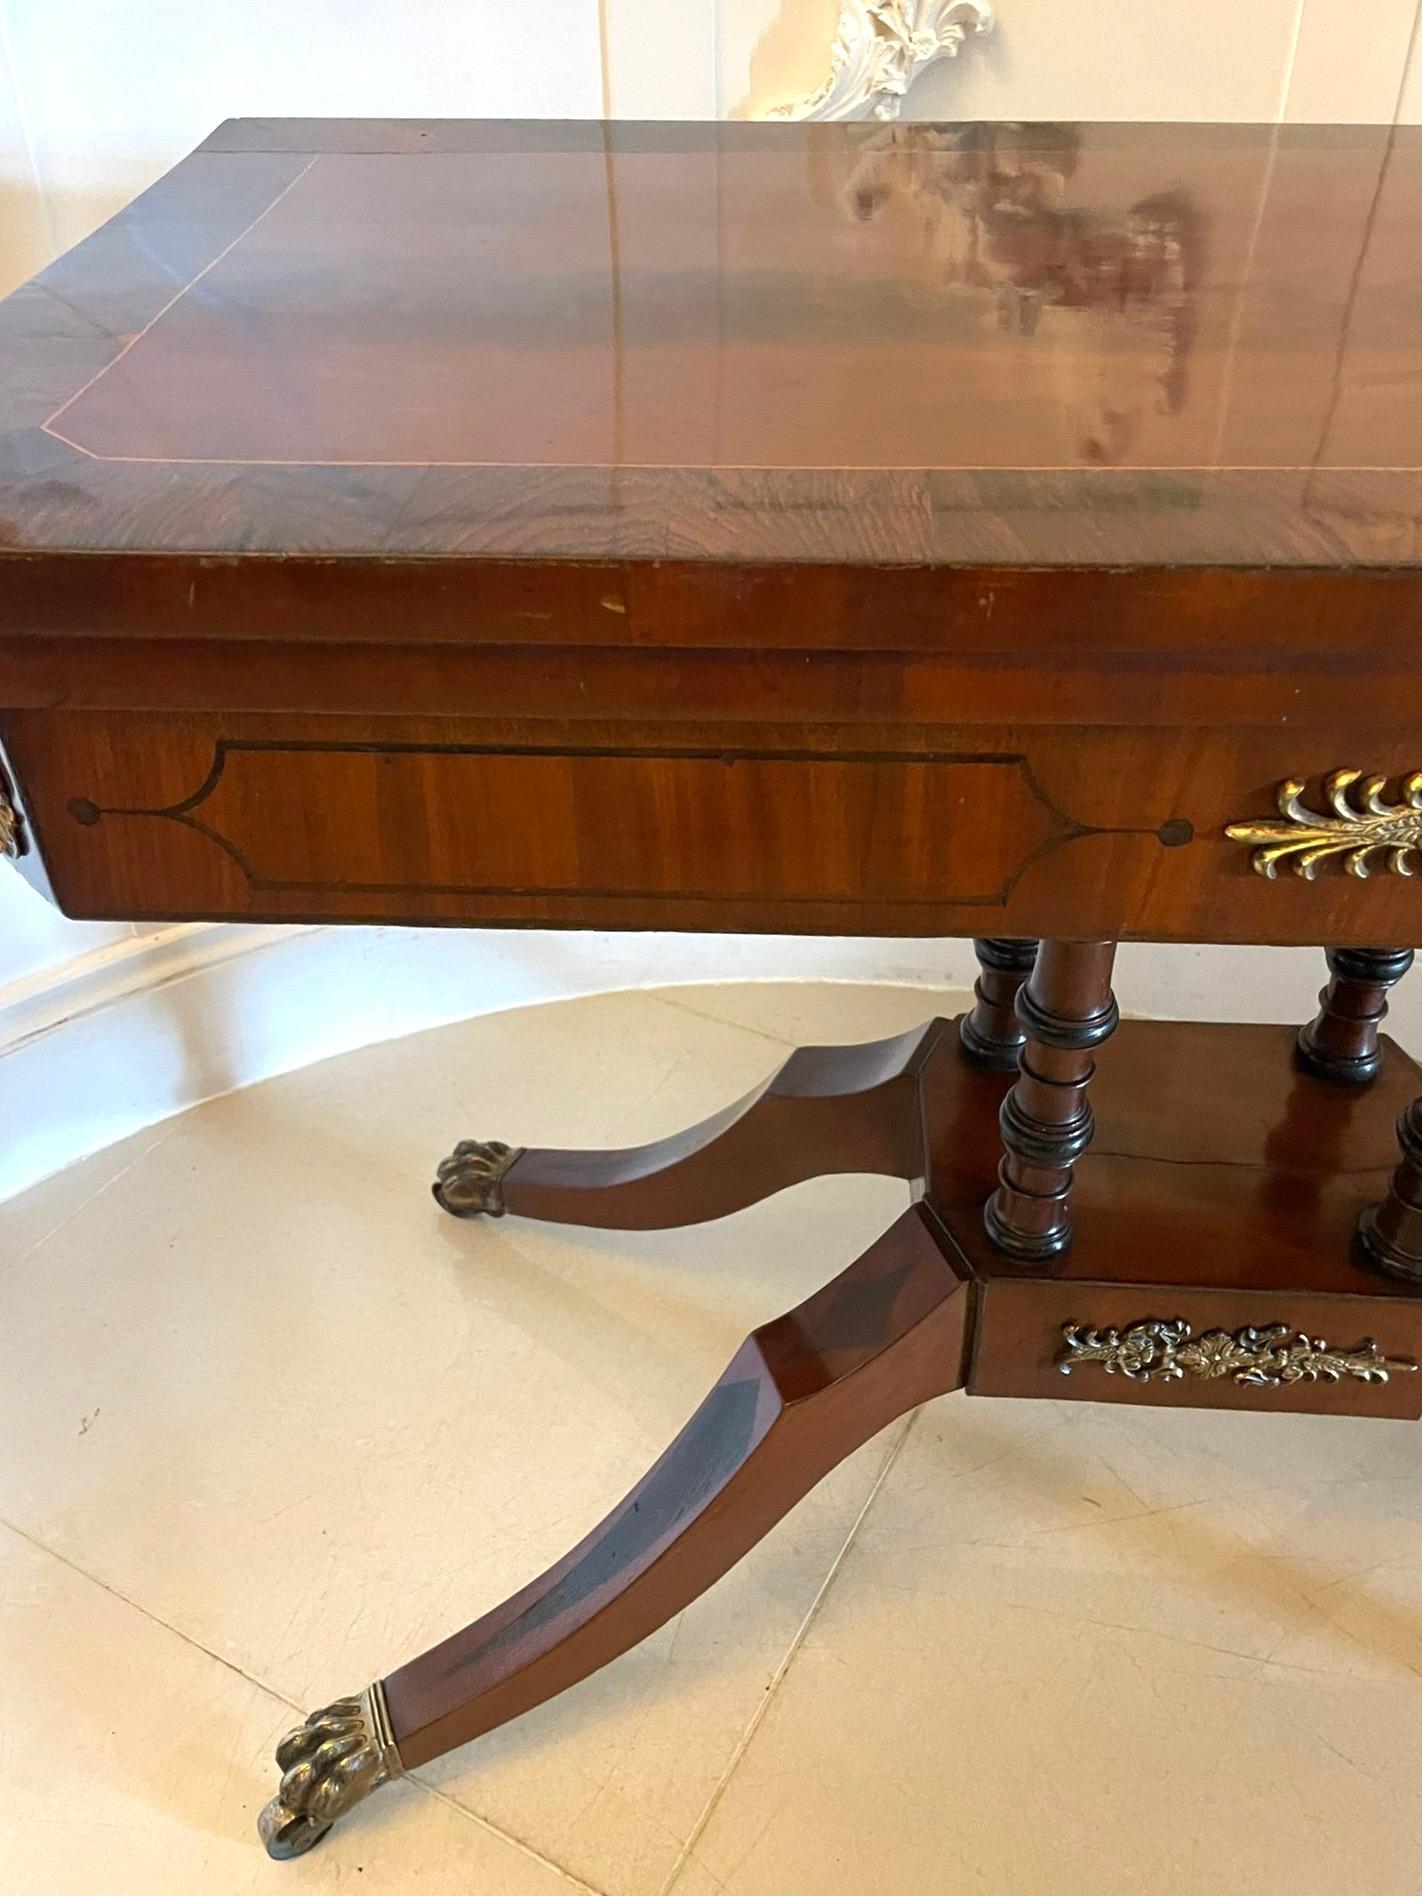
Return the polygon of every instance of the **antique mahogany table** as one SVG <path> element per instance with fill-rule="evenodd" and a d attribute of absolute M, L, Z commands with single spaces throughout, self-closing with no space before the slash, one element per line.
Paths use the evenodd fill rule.
<path fill-rule="evenodd" d="M 296 1855 L 374 1787 L 514 1717 L 627 1650 L 710 1585 L 847 1452 L 909 1407 L 944 1392 L 1415 1418 L 1422 1402 L 1422 1074 L 1377 1029 L 1422 926 L 1422 252 L 1422 132 L 1360 127 L 702 125 L 245 121 L 226 125 L 134 206 L 0 307 L 0 727 L 6 759 L 0 842 L 70 915 L 976 936 L 982 972 L 971 1013 L 880 1045 L 798 1052 L 760 1092 L 701 1127 L 644 1150 L 589 1154 L 464 1142 L 438 1170 L 444 1208 L 633 1229 L 720 1217 L 812 1175 L 865 1170 L 906 1180 L 911 1203 L 868 1253 L 798 1309 L 756 1331 L 641 1486 L 562 1562 L 475 1623 L 289 1735 L 262 1832 L 273 1855 Z M 1305 1028 L 1118 1022 L 1109 979 L 1117 940 L 1326 944 L 1332 978 Z"/>

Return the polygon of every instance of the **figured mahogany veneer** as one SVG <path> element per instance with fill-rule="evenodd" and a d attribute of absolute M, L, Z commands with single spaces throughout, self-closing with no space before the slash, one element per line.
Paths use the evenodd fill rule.
<path fill-rule="evenodd" d="M 1063 1323 L 1122 1327 L 1146 1319 L 1186 1318 L 1197 1333 L 1279 1323 L 1348 1348 L 1371 1336 L 1390 1354 L 1422 1361 L 1422 1290 L 1373 1269 L 1355 1236 L 1360 1217 L 1385 1193 L 1398 1154 L 1393 1121 L 1422 1088 L 1422 1072 L 1385 1036 L 1382 1069 L 1371 1087 L 1343 1086 L 1300 1072 L 1291 1061 L 1290 1027 L 1126 1021 L 1104 1045 L 1090 1090 L 1095 1136 L 1074 1169 L 1071 1249 L 1048 1267 L 1009 1265 L 986 1238 L 980 1209 L 995 1179 L 1001 1149 L 991 1119 L 1004 1079 L 943 1063 L 924 1081 L 933 1153 L 929 1194 L 984 1287 L 968 1389 L 977 1394 L 1359 1415 L 1422 1416 L 1422 1375 L 1401 1372 L 1382 1385 L 1344 1380 L 1260 1390 L 1222 1380 L 1139 1383 L 1095 1369 L 1060 1375 Z"/>
<path fill-rule="evenodd" d="M 1300 736 L 1284 770 L 1410 769 L 1409 734 L 1422 717 L 1419 396 L 1408 367 L 1420 336 L 1411 283 L 1422 136 L 1415 128 L 1078 125 L 855 126 L 245 121 L 229 124 L 128 210 L 0 308 L 0 719 L 21 708 L 618 721 L 1159 729 L 1200 746 L 1231 730 L 1258 767 L 1213 766 L 1251 797 L 1223 818 L 1256 814 L 1280 766 L 1257 749 L 1287 721 Z M 1396 907 L 1375 894 L 1373 943 L 1407 938 Z M 1263 940 L 1293 901 L 1284 894 L 1239 925 Z M 1325 916 L 1319 934 L 1371 946 Z M 1152 773 L 1128 759 L 1130 791 Z"/>
<path fill-rule="evenodd" d="M 765 930 L 902 935 L 996 930 L 1061 937 L 1091 926 L 1116 938 L 1369 942 L 1402 936 L 1413 926 L 1417 885 L 1401 877 L 1262 880 L 1223 830 L 1242 809 L 1269 810 L 1271 784 L 1305 748 L 1332 756 L 1341 742 L 1406 757 L 1406 734 L 1183 732 L 965 724 L 506 719 L 96 713 L 12 711 L 3 726 L 37 849 L 61 905 L 74 916 L 145 919 L 191 917 Z"/>
<path fill-rule="evenodd" d="M 692 126 L 245 121 L 226 126 L 149 193 L 0 309 L 0 726 L 29 814 L 26 870 L 75 915 L 244 917 L 1309 942 L 1374 949 L 1412 940 L 1416 898 L 1396 881 L 1262 884 L 1224 826 L 1270 813 L 1277 784 L 1344 766 L 1402 776 L 1422 717 L 1422 410 L 1409 366 L 1422 334 L 1409 286 L 1422 177 L 1422 133 L 1406 128 L 1174 126 Z"/>
<path fill-rule="evenodd" d="M 761 1087 L 696 1128 L 623 1154 L 547 1149 L 522 1152 L 503 1183 L 502 1200 L 509 1213 L 559 1222 L 624 1229 L 664 1229 L 719 1218 L 810 1178 L 852 1172 L 922 1179 L 927 1161 L 920 1077 L 927 1062 L 942 1048 L 942 1022 L 885 1041 L 832 1050 L 801 1048 Z"/>
<path fill-rule="evenodd" d="M 202 573 L 201 553 L 438 556 L 1101 565 L 1412 565 L 1419 495 L 1417 393 L 1405 369 L 1416 317 L 1405 290 L 1422 175 L 1422 135 L 1408 127 L 1106 125 L 868 126 L 237 121 L 112 223 L 10 303 L 0 320 L 15 548 L 184 552 L 182 581 Z M 554 594 L 528 573 L 525 597 Z"/>
<path fill-rule="evenodd" d="M 927 1212 L 910 1209 L 865 1255 L 802 1305 L 753 1333 L 696 1414 L 639 1486 L 571 1553 L 511 1599 L 383 1682 L 404 1764 L 415 1767 L 549 1698 L 643 1639 L 705 1590 L 846 1455 L 916 1403 L 960 1387 L 968 1300 L 965 1279 L 943 1251 Z"/>
<path fill-rule="evenodd" d="M 618 1152 L 525 1150 L 503 1178 L 502 1205 L 510 1216 L 628 1229 L 671 1227 L 718 1217 L 807 1179 L 849 1169 L 905 1178 L 934 1213 L 940 1234 L 979 1299 L 968 1373 L 970 1392 L 1355 1414 L 1422 1416 L 1422 1376 L 1401 1375 L 1385 1385 L 1314 1382 L 1266 1392 L 1221 1381 L 1140 1384 L 1114 1375 L 1060 1377 L 1061 1323 L 1073 1318 L 1092 1324 L 1186 1315 L 1201 1329 L 1285 1321 L 1349 1345 L 1375 1331 L 1389 1353 L 1422 1358 L 1422 1290 L 1377 1272 L 1353 1240 L 1361 1213 L 1383 1195 L 1398 1157 L 1393 1122 L 1422 1088 L 1422 1070 L 1385 1036 L 1383 1067 L 1372 1086 L 1339 1086 L 1300 1071 L 1289 1058 L 1294 1033 L 1288 1027 L 1125 1021 L 1105 1044 L 1090 1090 L 1095 1134 L 1075 1164 L 1071 1200 L 1074 1240 L 1064 1255 L 1026 1263 L 1005 1257 L 984 1229 L 983 1208 L 997 1183 L 1002 1152 L 997 1115 L 1014 1082 L 963 1057 L 954 1025 L 941 1021 L 881 1043 L 800 1050 L 761 1088 L 703 1125 L 654 1144 Z"/>
<path fill-rule="evenodd" d="M 1419 932 L 1422 739 L 1422 307 L 1416 295 L 1422 129 L 1386 126 L 679 125 L 246 120 L 231 125 L 0 310 L 0 845 L 72 915 L 976 936 L 983 971 L 971 1016 L 868 1049 L 804 1051 L 742 1105 L 652 1148 L 600 1155 L 464 1140 L 438 1172 L 445 1207 L 636 1228 L 724 1215 L 815 1175 L 861 1169 L 904 1178 L 914 1203 L 870 1252 L 797 1310 L 757 1331 L 647 1480 L 566 1561 L 377 1688 L 329 1707 L 281 1747 L 282 1789 L 263 1822 L 273 1854 L 299 1854 L 365 1791 L 536 1704 L 634 1644 L 714 1581 L 842 1455 L 910 1406 L 947 1391 L 1376 1416 L 1421 1412 L 1422 1077 L 1377 1030 Z M 1112 945 L 1124 939 L 1328 944 L 1331 982 L 1305 1029 L 1113 1024 Z M 1281 822 L 1316 855 L 1268 858 Z"/>

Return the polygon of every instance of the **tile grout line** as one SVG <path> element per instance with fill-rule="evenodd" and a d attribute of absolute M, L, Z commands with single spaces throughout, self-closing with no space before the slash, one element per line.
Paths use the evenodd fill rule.
<path fill-rule="evenodd" d="M 409 1773 L 405 1781 L 415 1785 L 428 1796 L 456 1811 L 464 1818 L 544 1868 L 550 1870 L 586 1896 L 608 1896 L 605 1892 L 529 1844 L 471 1810 L 448 1793 L 439 1789 L 414 1773 Z"/>
<path fill-rule="evenodd" d="M 138 1601 L 55 1548 L 50 1546 L 7 1517 L 0 1517 L 0 1527 L 12 1533 L 36 1551 L 54 1560 L 77 1576 L 138 1613 L 147 1620 L 198 1651 L 303 1717 L 305 1713 L 294 1701 L 188 1633 L 168 1622 Z"/>
<path fill-rule="evenodd" d="M 305 1709 L 295 1700 L 152 1611 L 144 1605 L 6 1517 L 0 1516 L 0 1530 L 8 1531 L 38 1553 L 53 1560 L 73 1574 L 139 1614 L 151 1624 L 204 1655 L 295 1714 L 298 1722 L 306 1717 Z M 521 1839 L 463 1805 L 413 1772 L 405 1779 L 423 1793 L 455 1810 L 467 1821 L 551 1871 L 588 1896 L 603 1896 L 607 1894 Z"/>
<path fill-rule="evenodd" d="M 886 1457 L 842 1545 L 834 1559 L 726 1765 L 659 1892 L 659 1896 L 670 1896 L 749 1748 L 790 1667 L 801 1648 L 883 1486 L 892 1471 L 921 1413 L 921 1406 L 912 1411 L 907 1424 Z"/>
<path fill-rule="evenodd" d="M 175 1114 L 171 1118 L 145 1130 L 157 1134 L 123 1166 L 107 1178 L 39 1237 L 29 1244 L 17 1258 L 7 1261 L 6 1267 L 19 1267 L 29 1262 L 49 1243 L 128 1175 L 170 1137 L 183 1115 Z M 84 1164 L 107 1148 L 100 1147 L 97 1151 L 74 1162 L 75 1166 Z M 4 1207 L 8 1201 L 0 1201 L 0 1212 Z M 66 1167 L 50 1178 L 61 1176 Z M 42 1185 L 51 1182 L 47 1179 L 36 1183 Z"/>

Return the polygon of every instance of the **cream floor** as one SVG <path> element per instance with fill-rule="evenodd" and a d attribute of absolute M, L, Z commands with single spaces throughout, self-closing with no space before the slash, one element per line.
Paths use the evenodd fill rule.
<path fill-rule="evenodd" d="M 643 1470 L 698 1400 L 749 1325 L 786 1306 L 852 1259 L 904 1202 L 901 1186 L 853 1178 L 819 1182 L 700 1231 L 624 1235 L 442 1218 L 425 1191 L 432 1161 L 460 1133 L 551 1143 L 635 1142 L 700 1117 L 758 1080 L 796 1041 L 872 1039 L 934 1011 L 921 990 L 773 986 L 687 989 L 523 1009 L 352 1055 L 199 1108 L 0 1207 L 0 1889 L 8 1896 L 220 1896 L 251 1891 L 479 1892 L 481 1896 L 786 1896 L 1216 1892 L 1412 1896 L 1422 1887 L 1422 1431 L 1400 1424 L 946 1399 L 919 1412 L 853 1457 L 705 1599 L 617 1665 L 519 1723 L 379 1794 L 299 1863 L 269 1864 L 252 1826 L 273 1785 L 270 1748 L 295 1714 L 364 1683 L 494 1603 L 569 1546 Z"/>

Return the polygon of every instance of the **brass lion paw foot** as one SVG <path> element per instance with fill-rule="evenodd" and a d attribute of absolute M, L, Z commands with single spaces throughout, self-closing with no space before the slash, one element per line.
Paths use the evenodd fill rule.
<path fill-rule="evenodd" d="M 453 1215 L 466 1218 L 483 1215 L 504 1216 L 503 1179 L 524 1150 L 496 1141 L 462 1141 L 439 1166 L 433 1192 L 438 1203 Z"/>
<path fill-rule="evenodd" d="M 377 1684 L 355 1697 L 343 1698 L 309 1716 L 304 1724 L 289 1732 L 278 1745 L 275 1759 L 283 1774 L 277 1796 L 266 1805 L 258 1820 L 259 1833 L 270 1857 L 281 1861 L 304 1854 L 320 1842 L 338 1818 L 394 1776 L 403 1775 L 403 1767 L 391 1733 L 382 1688 Z"/>

